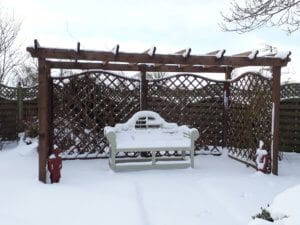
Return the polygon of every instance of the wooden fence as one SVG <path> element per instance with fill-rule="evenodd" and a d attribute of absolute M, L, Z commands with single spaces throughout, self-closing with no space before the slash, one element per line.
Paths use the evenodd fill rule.
<path fill-rule="evenodd" d="M 218 151 L 220 147 L 229 146 L 231 154 L 240 157 L 253 158 L 253 153 L 259 139 L 265 140 L 269 149 L 270 143 L 269 131 L 271 124 L 271 105 L 264 102 L 271 102 L 269 92 L 271 87 L 269 80 L 257 75 L 254 82 L 252 74 L 233 80 L 230 87 L 231 97 L 228 101 L 231 106 L 231 110 L 225 113 L 223 92 L 226 85 L 222 82 L 212 80 L 191 75 L 187 80 L 185 75 L 147 81 L 147 108 L 159 112 L 170 121 L 179 121 L 183 124 L 190 124 L 200 129 L 202 138 L 197 145 L 209 149 Z M 75 112 L 85 111 L 86 114 L 95 102 L 94 88 L 98 87 L 102 97 L 97 106 L 97 110 L 91 113 L 98 113 L 97 122 L 101 128 L 92 130 L 98 138 L 99 143 L 93 138 L 81 148 L 91 156 L 106 155 L 105 150 L 106 145 L 101 133 L 102 127 L 108 124 L 112 125 L 117 122 L 126 121 L 132 114 L 140 109 L 139 90 L 141 80 L 116 78 L 113 74 L 101 74 L 102 88 L 99 82 L 93 86 L 91 76 L 75 76 L 71 78 L 57 79 L 53 80 L 54 84 L 54 116 L 58 116 L 57 112 L 63 114 L 61 106 L 73 108 Z M 37 87 L 27 88 L 18 87 L 14 88 L 0 85 L 0 141 L 16 140 L 19 132 L 24 130 L 24 122 L 37 119 Z M 300 83 L 281 85 L 280 127 L 281 151 L 293 151 L 300 152 Z M 58 145 L 68 145 L 66 136 L 61 139 L 55 139 Z M 54 120 L 55 132 L 64 124 L 59 120 Z M 253 129 L 259 124 L 263 124 L 264 129 L 260 128 L 259 134 L 254 134 Z M 247 147 L 245 142 L 252 143 L 248 150 L 240 151 L 238 149 Z M 252 108 L 245 108 L 244 101 L 252 102 Z M 103 150 L 96 152 L 88 150 L 96 146 Z M 253 96 L 253 88 L 250 84 L 260 87 Z M 82 95 L 82 99 L 87 99 L 78 103 L 78 95 Z M 74 129 L 75 124 L 69 123 L 69 128 Z M 69 105 L 67 96 L 73 96 Z M 93 128 L 90 120 L 84 122 Z M 81 90 L 77 85 L 89 87 Z M 186 85 L 193 83 L 194 89 Z M 198 119 L 199 115 L 206 120 Z M 76 157 L 84 157 L 81 153 Z M 184 106 L 178 102 L 185 102 Z M 70 111 L 65 117 L 70 116 Z M 119 95 L 115 94 L 118 89 Z M 207 97 L 202 96 L 205 92 Z M 261 106 L 265 104 L 267 108 Z M 91 136 L 87 134 L 83 137 Z M 74 158 L 71 153 L 70 158 Z"/>
<path fill-rule="evenodd" d="M 300 83 L 292 83 L 286 84 L 281 86 L 281 94 L 280 117 L 280 130 L 281 140 L 280 147 L 282 151 L 300 152 Z"/>
<path fill-rule="evenodd" d="M 181 125 L 185 124 L 197 128 L 201 137 L 196 143 L 196 152 L 208 149 L 207 153 L 218 153 L 222 147 L 228 147 L 230 156 L 237 159 L 254 164 L 254 156 L 259 140 L 264 140 L 267 150 L 271 149 L 271 132 L 272 80 L 255 73 L 246 73 L 236 79 L 219 81 L 192 74 L 180 74 L 159 79 L 148 80 L 124 77 L 105 71 L 89 71 L 69 77 L 57 77 L 49 79 L 49 88 L 47 94 L 49 98 L 49 116 L 49 152 L 56 148 L 62 151 L 63 159 L 86 159 L 108 157 L 107 143 L 102 132 L 105 126 L 125 122 L 136 112 L 140 110 L 152 110 L 158 112 L 169 122 L 175 122 Z M 160 156 L 171 156 L 181 154 L 177 152 L 167 151 L 160 153 Z M 126 153 L 125 157 L 136 156 Z"/>
<path fill-rule="evenodd" d="M 37 87 L 25 88 L 20 87 L 22 86 L 14 87 L 10 87 L 0 84 L 0 142 L 7 141 L 18 140 L 18 133 L 24 131 L 25 123 L 30 123 L 34 120 L 37 120 L 37 113 L 38 109 L 37 104 Z"/>

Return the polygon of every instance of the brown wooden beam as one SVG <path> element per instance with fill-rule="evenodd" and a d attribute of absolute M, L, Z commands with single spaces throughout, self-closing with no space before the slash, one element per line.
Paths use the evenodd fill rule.
<path fill-rule="evenodd" d="M 119 54 L 119 44 L 117 44 L 112 50 L 111 52 L 116 56 Z"/>
<path fill-rule="evenodd" d="M 154 46 L 151 48 L 150 48 L 143 52 L 144 54 L 148 54 L 149 56 L 154 57 L 156 52 L 156 47 Z"/>
<path fill-rule="evenodd" d="M 226 82 L 224 82 L 224 98 L 223 103 L 224 107 L 223 120 L 224 127 L 223 128 L 223 144 L 222 142 L 223 147 L 229 147 L 229 131 L 231 130 L 230 123 L 229 115 L 228 110 L 231 103 L 230 98 L 231 100 L 230 93 L 230 81 L 233 68 L 231 67 L 227 67 L 226 70 L 225 74 L 225 78 Z"/>
<path fill-rule="evenodd" d="M 219 59 L 223 58 L 226 51 L 225 49 L 221 49 L 223 50 L 218 50 L 207 53 L 205 54 L 207 55 L 214 56 L 218 59 Z"/>
<path fill-rule="evenodd" d="M 279 127 L 279 117 L 280 97 L 280 87 L 281 71 L 281 67 L 276 66 L 278 67 L 272 67 L 272 78 L 273 76 L 272 85 L 272 98 L 273 102 L 272 117 L 272 128 L 271 132 L 272 136 L 271 151 L 271 168 L 272 174 L 277 175 L 278 175 L 278 156 L 280 140 Z"/>
<path fill-rule="evenodd" d="M 183 58 L 181 55 L 167 54 L 157 54 L 153 57 L 150 57 L 148 54 L 130 53 L 119 52 L 117 56 L 111 52 L 103 51 L 93 51 L 81 50 L 79 54 L 75 50 L 71 49 L 43 48 L 39 48 L 35 49 L 31 47 L 26 50 L 31 53 L 32 57 L 36 57 L 58 59 L 69 59 L 73 60 L 78 59 L 78 60 L 99 61 L 124 62 L 129 63 L 147 63 L 170 64 L 207 65 L 224 65 L 236 67 L 249 66 L 286 66 L 290 59 L 283 60 L 279 58 L 269 57 L 258 57 L 254 59 L 249 59 L 248 57 L 234 56 L 236 57 L 229 56 L 225 56 L 218 60 L 215 56 L 203 55 L 199 56 L 193 55 L 187 58 Z"/>
<path fill-rule="evenodd" d="M 191 53 L 191 48 L 186 48 L 188 49 L 185 49 L 175 52 L 175 55 L 180 55 L 185 58 L 189 58 Z"/>
<path fill-rule="evenodd" d="M 231 74 L 232 76 L 232 72 L 234 68 L 230 67 L 227 67 L 226 69 L 225 76 L 225 80 L 229 80 L 232 78 Z"/>
<path fill-rule="evenodd" d="M 34 42 L 34 50 L 38 50 L 36 49 L 40 48 L 40 45 L 37 39 L 35 39 Z"/>
<path fill-rule="evenodd" d="M 148 106 L 147 101 L 148 86 L 148 82 L 146 78 L 146 71 L 144 69 L 141 71 L 141 75 L 140 90 L 140 110 L 147 110 Z"/>
<path fill-rule="evenodd" d="M 39 58 L 38 63 L 38 73 L 39 71 L 38 78 L 38 108 L 39 130 L 39 143 L 38 147 L 39 163 L 39 181 L 46 183 L 47 171 L 47 163 L 49 152 L 49 142 L 50 144 L 49 135 L 49 93 L 48 94 L 49 86 L 50 69 L 47 65 L 44 59 Z"/>
<path fill-rule="evenodd" d="M 158 65 L 160 66 L 155 65 L 151 66 L 132 64 L 126 64 L 106 63 L 108 64 L 102 63 L 97 63 L 71 62 L 51 61 L 47 61 L 47 63 L 51 68 L 56 69 L 79 69 L 83 70 L 92 69 L 99 69 L 115 71 L 140 71 L 144 68 L 146 68 L 146 71 L 151 72 L 159 72 L 157 71 L 164 72 L 193 72 L 197 73 L 201 72 L 206 73 L 225 73 L 226 71 L 226 67 L 214 66 L 209 67 L 197 66 L 187 66 L 179 67 L 176 65 Z"/>

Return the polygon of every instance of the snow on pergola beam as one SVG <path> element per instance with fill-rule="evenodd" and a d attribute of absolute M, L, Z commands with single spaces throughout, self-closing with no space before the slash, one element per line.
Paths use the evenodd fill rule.
<path fill-rule="evenodd" d="M 162 64 L 158 65 L 155 64 L 151 65 L 140 64 L 110 63 L 102 63 L 80 62 L 54 61 L 47 60 L 46 62 L 51 68 L 56 69 L 79 69 L 83 70 L 88 69 L 100 69 L 114 71 L 136 71 L 159 72 L 190 72 L 201 73 L 199 72 L 208 73 L 224 73 L 228 70 L 226 66 L 211 66 L 207 67 L 203 66 L 183 65 L 166 65 Z"/>
<path fill-rule="evenodd" d="M 157 54 L 154 49 L 151 54 L 149 54 L 150 50 L 140 53 L 119 52 L 119 45 L 112 51 L 100 51 L 84 50 L 80 49 L 80 43 L 77 44 L 77 49 L 42 48 L 35 40 L 35 47 L 28 47 L 26 51 L 30 52 L 31 56 L 44 59 L 61 60 L 65 60 L 64 62 L 49 61 L 52 67 L 69 69 L 76 68 L 92 69 L 93 68 L 128 71 L 139 71 L 141 68 L 147 71 L 178 72 L 206 72 L 205 69 L 209 72 L 224 72 L 224 67 L 230 67 L 261 66 L 286 66 L 289 61 L 290 52 L 283 57 L 281 56 L 265 56 L 259 57 L 257 52 L 254 54 L 250 54 L 251 52 L 244 53 L 231 56 L 225 56 L 225 50 L 211 52 L 205 55 L 191 55 L 191 49 L 189 48 L 173 54 Z M 220 67 L 222 68 L 215 71 L 207 68 L 215 68 Z M 67 60 L 74 60 L 74 62 L 68 62 Z"/>

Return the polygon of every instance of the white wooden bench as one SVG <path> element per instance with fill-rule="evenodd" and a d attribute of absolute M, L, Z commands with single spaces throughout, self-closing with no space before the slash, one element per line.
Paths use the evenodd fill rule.
<path fill-rule="evenodd" d="M 181 168 L 194 167 L 194 142 L 199 138 L 199 133 L 197 129 L 184 126 L 179 126 L 175 123 L 168 123 L 157 113 L 150 111 L 141 111 L 136 113 L 125 123 L 121 124 L 117 124 L 113 127 L 107 126 L 104 130 L 104 136 L 108 139 L 110 150 L 110 155 L 109 164 L 111 168 L 116 171 L 155 168 Z M 152 157 L 150 158 L 137 158 L 128 160 L 116 159 L 116 154 L 119 152 L 150 152 Z M 178 151 L 182 153 L 180 157 L 169 159 L 168 158 L 156 157 L 156 153 L 161 151 Z M 190 160 L 186 160 L 186 152 L 189 152 Z"/>

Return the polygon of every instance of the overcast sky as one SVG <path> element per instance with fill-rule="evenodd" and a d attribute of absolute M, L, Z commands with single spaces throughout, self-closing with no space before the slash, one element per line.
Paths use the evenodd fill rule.
<path fill-rule="evenodd" d="M 24 47 L 32 45 L 34 39 L 38 39 L 42 46 L 75 48 L 77 40 L 81 42 L 82 48 L 102 50 L 111 50 L 116 44 L 120 44 L 120 51 L 141 52 L 152 46 L 156 46 L 159 53 L 171 53 L 188 47 L 192 47 L 192 54 L 202 54 L 219 49 L 226 49 L 227 55 L 260 48 L 267 44 L 273 45 L 284 51 L 292 50 L 292 63 L 290 63 L 290 74 L 283 74 L 283 80 L 290 79 L 300 81 L 300 76 L 294 71 L 300 71 L 300 63 L 296 63 L 300 58 L 299 49 L 300 31 L 289 36 L 279 29 L 267 28 L 246 34 L 226 33 L 221 31 L 218 25 L 222 20 L 220 11 L 228 9 L 230 1 L 226 0 L 149 0 L 86 0 L 82 1 L 68 0 L 0 0 L 0 4 L 9 11 L 14 13 L 16 18 L 22 20 L 22 26 L 20 36 L 20 41 Z"/>

